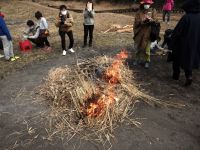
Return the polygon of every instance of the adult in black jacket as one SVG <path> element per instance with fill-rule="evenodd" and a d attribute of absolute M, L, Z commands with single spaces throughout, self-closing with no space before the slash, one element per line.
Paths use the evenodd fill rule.
<path fill-rule="evenodd" d="M 192 70 L 198 68 L 200 63 L 200 0 L 186 0 L 182 7 L 183 9 L 186 13 L 181 19 L 175 28 L 174 33 L 173 31 L 171 42 L 168 48 L 172 50 L 173 70 L 173 79 L 178 80 L 179 78 L 180 72 L 180 68 L 184 69 L 186 78 L 186 81 L 185 86 L 188 86 L 192 84 Z"/>

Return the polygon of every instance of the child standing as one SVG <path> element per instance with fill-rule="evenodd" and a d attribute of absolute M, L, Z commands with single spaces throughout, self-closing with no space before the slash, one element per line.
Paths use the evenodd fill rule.
<path fill-rule="evenodd" d="M 84 19 L 84 43 L 83 47 L 86 47 L 87 45 L 87 41 L 88 35 L 89 33 L 89 47 L 92 47 L 93 36 L 94 24 L 94 17 L 95 13 L 93 3 L 91 0 L 87 2 L 85 10 L 83 11 Z"/>
<path fill-rule="evenodd" d="M 66 50 L 66 38 L 65 40 L 66 33 L 69 38 L 70 42 L 68 49 L 71 53 L 72 53 L 76 52 L 73 49 L 74 41 L 72 27 L 74 23 L 72 15 L 68 12 L 67 7 L 65 5 L 61 5 L 60 8 L 59 16 L 59 20 L 56 23 L 56 25 L 59 29 L 59 34 L 61 38 L 61 43 L 63 52 L 62 55 L 65 56 L 67 51 Z"/>

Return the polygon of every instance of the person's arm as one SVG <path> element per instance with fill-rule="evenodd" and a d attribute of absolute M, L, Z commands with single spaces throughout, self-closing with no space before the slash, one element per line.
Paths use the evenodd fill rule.
<path fill-rule="evenodd" d="M 69 19 L 68 17 L 65 23 L 66 26 L 71 27 L 73 26 L 74 22 L 73 18 L 71 14 L 69 14 Z"/>
<path fill-rule="evenodd" d="M 88 11 L 89 16 L 92 18 L 94 18 L 95 14 L 95 11 L 93 9 L 92 11 Z"/>
<path fill-rule="evenodd" d="M 55 24 L 56 27 L 60 27 L 61 21 L 60 17 L 58 15 L 58 19 L 57 17 Z"/>
<path fill-rule="evenodd" d="M 153 9 L 152 12 L 152 18 L 154 21 L 158 21 L 157 13 L 156 9 Z"/>
<path fill-rule="evenodd" d="M 1 16 L 0 19 L 0 27 L 5 35 L 6 35 L 7 38 L 10 42 L 12 39 L 11 35 L 4 20 Z"/>
<path fill-rule="evenodd" d="M 173 32 L 171 37 L 171 41 L 169 45 L 169 49 L 172 50 L 176 50 L 176 47 L 179 45 L 177 45 L 182 37 L 184 37 L 184 34 L 187 28 L 188 20 L 187 22 L 187 17 L 186 15 L 182 17 L 176 26 Z"/>
<path fill-rule="evenodd" d="M 141 18 L 140 13 L 137 13 L 135 16 L 134 26 L 134 30 L 138 28 L 142 23 L 142 19 Z"/>
<path fill-rule="evenodd" d="M 172 9 L 174 9 L 174 0 L 171 1 Z"/>
<path fill-rule="evenodd" d="M 84 18 L 90 17 L 89 16 L 88 10 L 84 10 L 83 12 Z"/>
<path fill-rule="evenodd" d="M 33 39 L 37 39 L 39 36 L 40 32 L 40 28 L 38 27 L 36 32 L 35 35 L 31 36 L 28 36 L 28 38 Z"/>
<path fill-rule="evenodd" d="M 43 25 L 45 28 L 46 29 L 48 29 L 48 25 L 47 20 L 43 17 L 41 21 Z"/>

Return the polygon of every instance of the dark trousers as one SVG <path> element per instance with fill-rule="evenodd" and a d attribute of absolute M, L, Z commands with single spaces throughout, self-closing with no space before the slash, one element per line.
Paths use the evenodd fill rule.
<path fill-rule="evenodd" d="M 51 47 L 50 46 L 49 42 L 47 38 L 48 37 L 39 37 L 36 39 L 32 39 L 28 38 L 28 40 L 35 44 L 37 47 L 42 48 L 45 46 Z"/>
<path fill-rule="evenodd" d="M 28 38 L 28 40 L 35 44 L 37 47 L 42 48 L 44 47 L 44 42 L 42 38 L 38 37 L 37 39 L 32 39 Z"/>
<path fill-rule="evenodd" d="M 167 22 L 169 22 L 170 21 L 171 11 L 163 11 L 163 20 L 165 23 L 165 19 L 167 15 Z"/>
<path fill-rule="evenodd" d="M 89 35 L 89 45 L 92 45 L 93 37 L 93 35 L 94 25 L 84 25 L 84 45 L 87 45 L 88 33 Z"/>
<path fill-rule="evenodd" d="M 74 43 L 73 32 L 71 31 L 67 32 L 59 31 L 59 34 L 61 38 L 62 49 L 65 50 L 66 50 L 66 37 L 65 39 L 66 33 L 69 38 L 70 42 L 68 49 L 69 47 L 69 49 L 73 48 Z"/>
<path fill-rule="evenodd" d="M 178 61 L 173 61 L 173 78 L 175 79 L 179 79 L 180 73 L 180 67 L 181 69 L 180 64 Z M 186 69 L 184 70 L 186 79 L 191 79 L 192 77 L 192 70 L 188 70 Z"/>
<path fill-rule="evenodd" d="M 46 37 L 41 38 L 43 39 L 45 46 L 46 46 L 50 47 L 50 44 L 47 37 Z"/>

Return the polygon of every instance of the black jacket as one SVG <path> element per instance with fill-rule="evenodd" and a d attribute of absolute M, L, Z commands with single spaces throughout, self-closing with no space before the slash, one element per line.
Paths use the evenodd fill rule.
<path fill-rule="evenodd" d="M 169 48 L 170 50 L 171 48 L 172 52 L 173 61 L 178 61 L 178 62 L 183 69 L 187 70 L 191 70 L 195 68 L 198 68 L 200 63 L 200 0 L 186 0 L 183 6 L 182 7 L 186 13 L 180 20 L 174 30 Z"/>

